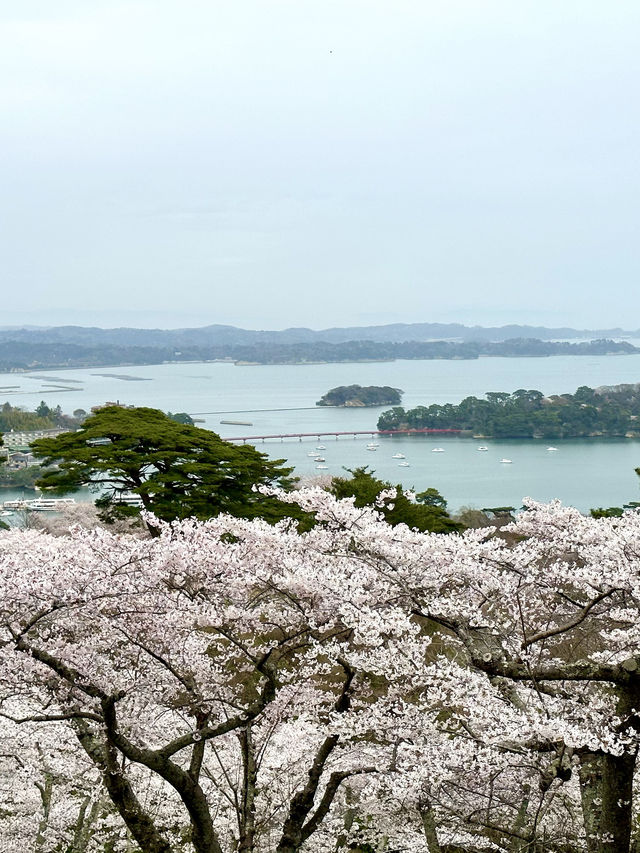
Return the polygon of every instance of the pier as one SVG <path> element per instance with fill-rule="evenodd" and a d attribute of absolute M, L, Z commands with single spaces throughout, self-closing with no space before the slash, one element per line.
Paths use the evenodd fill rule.
<path fill-rule="evenodd" d="M 222 436 L 224 440 L 230 442 L 236 441 L 244 443 L 248 442 L 265 441 L 270 439 L 283 441 L 287 439 L 297 439 L 301 441 L 305 438 L 314 438 L 319 439 L 332 436 L 336 440 L 344 436 L 350 436 L 355 439 L 359 436 L 373 437 L 378 436 L 409 435 L 428 435 L 432 434 L 443 435 L 455 435 L 461 433 L 460 429 L 426 429 L 386 430 L 379 430 L 375 429 L 354 431 L 318 431 L 303 433 L 277 434 L 230 437 Z"/>

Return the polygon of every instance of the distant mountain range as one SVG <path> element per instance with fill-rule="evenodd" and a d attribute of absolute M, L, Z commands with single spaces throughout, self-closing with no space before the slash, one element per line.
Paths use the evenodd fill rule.
<path fill-rule="evenodd" d="M 208 347 L 305 344 L 363 341 L 394 343 L 413 341 L 496 342 L 514 339 L 562 340 L 640 338 L 640 330 L 628 331 L 619 328 L 591 330 L 580 330 L 566 327 L 554 328 L 520 325 L 509 325 L 498 327 L 465 326 L 460 324 L 414 323 L 355 327 L 337 327 L 321 330 L 294 328 L 277 331 L 244 329 L 226 325 L 212 325 L 199 328 L 169 329 L 104 328 L 75 326 L 35 327 L 0 327 L 0 342 L 18 342 L 32 344 L 73 344 L 85 346 L 148 347 L 171 348 L 204 346 Z"/>

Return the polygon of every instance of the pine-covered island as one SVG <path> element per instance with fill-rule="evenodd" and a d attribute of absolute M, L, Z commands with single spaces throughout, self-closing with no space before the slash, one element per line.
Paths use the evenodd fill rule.
<path fill-rule="evenodd" d="M 502 392 L 487 392 L 484 399 L 468 397 L 458 404 L 434 404 L 407 410 L 397 407 L 382 413 L 376 425 L 380 431 L 435 429 L 452 429 L 482 437 L 503 438 L 547 438 L 614 437 L 640 438 L 640 383 L 592 388 L 583 385 L 573 393 L 547 396 L 537 390 L 518 389 L 512 393 Z"/>
<path fill-rule="evenodd" d="M 390 405 L 397 406 L 401 401 L 402 390 L 388 386 L 361 386 L 356 384 L 348 386 L 339 386 L 328 391 L 315 405 L 320 406 L 345 407 L 373 407 Z"/>

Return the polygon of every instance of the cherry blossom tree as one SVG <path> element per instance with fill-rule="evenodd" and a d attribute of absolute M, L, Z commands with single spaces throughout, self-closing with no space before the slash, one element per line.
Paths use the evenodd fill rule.
<path fill-rule="evenodd" d="M 7 749 L 45 789 L 47 774 L 66 765 L 78 791 L 66 816 L 49 808 L 46 839 L 68 842 L 87 794 L 85 814 L 100 799 L 93 816 L 98 844 L 115 818 L 109 849 L 123 851 L 127 835 L 144 851 L 194 851 L 198 853 L 326 853 L 352 849 L 413 853 L 543 853 L 631 853 L 634 815 L 633 785 L 638 744 L 637 697 L 640 654 L 640 520 L 634 512 L 615 519 L 590 519 L 559 505 L 531 505 L 511 526 L 442 536 L 387 525 L 376 511 L 312 488 L 279 497 L 316 514 L 317 526 L 302 535 L 290 521 L 275 525 L 220 516 L 210 521 L 157 522 L 160 537 L 146 540 L 99 530 L 74 529 L 65 538 L 31 530 L 0 533 L 0 714 L 12 732 Z M 15 837 L 43 822 L 43 798 L 34 784 L 26 819 L 15 805 Z M 40 753 L 24 741 L 48 745 Z"/>
<path fill-rule="evenodd" d="M 498 535 L 484 530 L 467 532 L 463 537 L 422 536 L 413 531 L 375 531 L 375 521 L 345 514 L 345 509 L 311 494 L 299 497 L 304 508 L 313 505 L 320 521 L 349 532 L 348 549 L 376 568 L 377 580 L 370 585 L 371 595 L 391 599 L 390 585 L 396 589 L 396 599 L 434 638 L 443 651 L 432 667 L 431 702 L 438 669 L 450 668 L 441 699 L 459 733 L 456 749 L 465 738 L 520 753 L 522 767 L 535 768 L 535 785 L 522 774 L 509 825 L 495 818 L 504 808 L 505 798 L 492 798 L 486 813 L 487 836 L 510 835 L 529 847 L 540 842 L 541 819 L 551 811 L 543 798 L 531 796 L 532 786 L 541 794 L 554 793 L 563 785 L 568 797 L 578 778 L 582 817 L 582 838 L 589 853 L 630 850 L 634 810 L 633 784 L 637 760 L 640 698 L 640 516 L 633 510 L 616 519 L 587 519 L 575 509 L 527 502 L 529 509 Z M 543 826 L 543 834 L 562 835 Z M 575 824 L 575 807 L 562 806 L 570 811 Z"/>
<path fill-rule="evenodd" d="M 367 736 L 366 710 L 376 699 L 360 666 L 362 655 L 358 634 L 335 605 L 340 597 L 332 585 L 312 583 L 317 555 L 287 551 L 287 542 L 298 543 L 297 532 L 225 518 L 218 522 L 163 525 L 159 542 L 78 529 L 65 539 L 29 530 L 6 535 L 2 543 L 2 713 L 7 720 L 24 725 L 70 730 L 100 775 L 106 792 L 134 840 L 144 851 L 170 851 L 182 844 L 197 851 L 297 850 L 321 829 L 346 780 L 377 771 L 386 762 L 385 747 Z M 341 717 L 361 719 L 357 749 Z"/>

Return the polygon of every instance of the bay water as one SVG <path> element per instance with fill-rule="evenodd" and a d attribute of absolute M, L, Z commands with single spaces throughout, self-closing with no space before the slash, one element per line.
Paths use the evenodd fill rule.
<path fill-rule="evenodd" d="M 375 430 L 378 416 L 385 408 L 322 408 L 314 405 L 328 389 L 341 385 L 389 385 L 403 390 L 403 407 L 457 402 L 470 395 L 481 397 L 488 391 L 513 391 L 520 388 L 541 390 L 544 394 L 571 393 L 581 385 L 593 386 L 640 382 L 640 354 L 606 356 L 410 361 L 285 365 L 235 365 L 228 363 L 176 363 L 142 366 L 37 371 L 0 374 L 0 399 L 33 410 L 41 400 L 68 413 L 110 401 L 190 414 L 225 438 L 309 432 L 308 438 L 255 440 L 256 447 L 273 458 L 286 460 L 302 478 L 343 474 L 345 469 L 367 464 L 381 478 L 420 490 L 435 486 L 444 496 L 453 512 L 461 507 L 519 506 L 525 496 L 544 501 L 556 498 L 585 511 L 594 506 L 620 505 L 640 498 L 640 480 L 633 471 L 640 465 L 640 441 L 625 439 L 525 440 L 479 440 L 437 436 L 323 437 L 321 433 Z M 325 461 L 319 463 L 310 455 L 320 444 Z M 223 424 L 223 420 L 247 422 L 243 424 Z M 379 447 L 368 449 L 373 439 Z M 392 458 L 400 452 L 406 460 Z"/>

